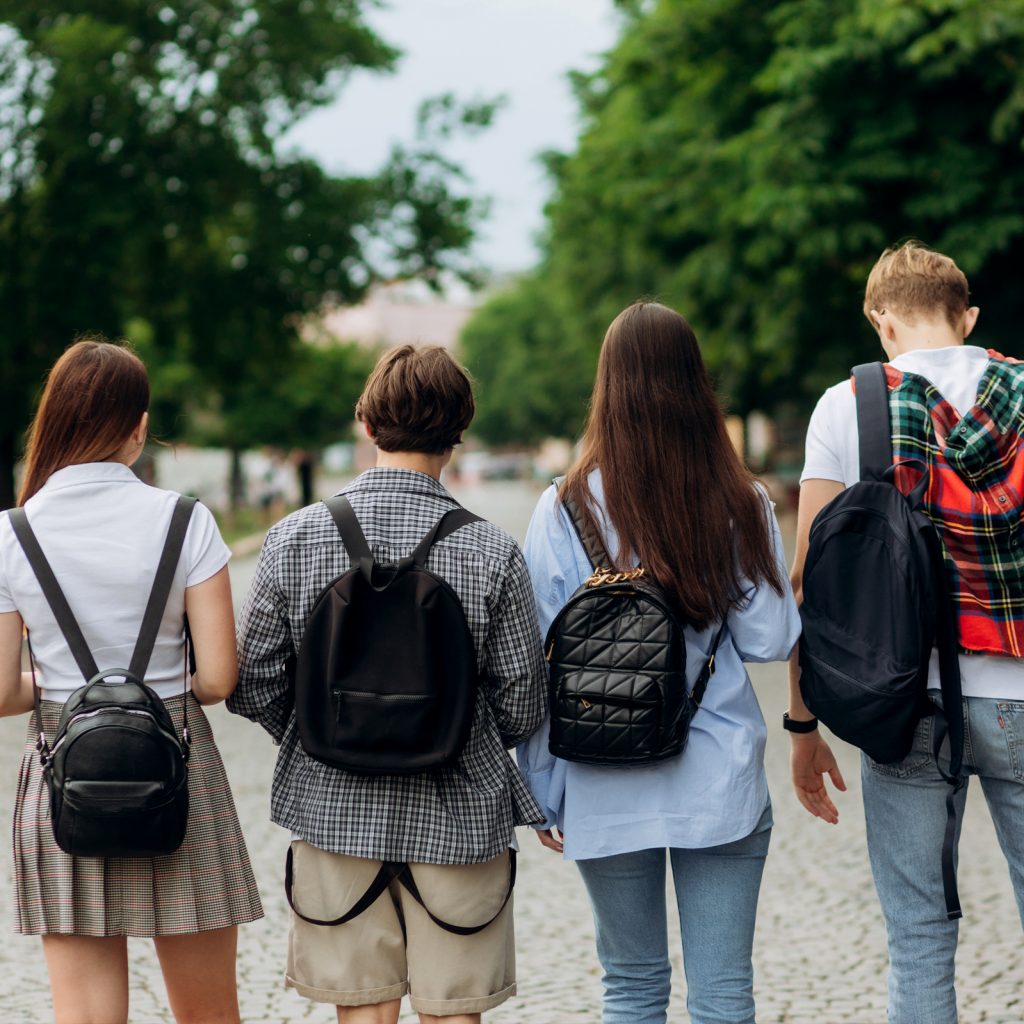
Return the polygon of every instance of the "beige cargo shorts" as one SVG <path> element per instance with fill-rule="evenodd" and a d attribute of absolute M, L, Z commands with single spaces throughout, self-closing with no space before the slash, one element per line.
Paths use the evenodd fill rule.
<path fill-rule="evenodd" d="M 291 913 L 286 984 L 308 999 L 349 1007 L 383 1003 L 409 994 L 414 1011 L 439 1016 L 480 1013 L 499 1005 L 516 993 L 513 914 L 511 898 L 494 921 L 478 933 L 462 937 L 438 927 L 401 884 L 395 882 L 361 915 L 339 926 L 312 925 Z M 487 920 L 498 911 L 508 889 L 509 855 L 506 851 L 490 861 L 468 865 L 410 864 L 412 875 L 424 903 L 436 917 L 456 926 L 472 926 Z M 306 916 L 329 920 L 345 914 L 367 890 L 380 868 L 380 861 L 327 852 L 297 840 L 292 843 L 294 904 Z"/>

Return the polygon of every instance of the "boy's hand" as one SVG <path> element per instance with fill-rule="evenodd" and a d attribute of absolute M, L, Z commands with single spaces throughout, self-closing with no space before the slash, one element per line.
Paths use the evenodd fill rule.
<path fill-rule="evenodd" d="M 847 787 L 829 746 L 817 730 L 814 732 L 803 734 L 791 733 L 791 772 L 794 791 L 801 804 L 812 814 L 831 824 L 838 824 L 838 812 L 829 795 L 823 778 L 827 773 L 837 790 L 846 791 Z"/>

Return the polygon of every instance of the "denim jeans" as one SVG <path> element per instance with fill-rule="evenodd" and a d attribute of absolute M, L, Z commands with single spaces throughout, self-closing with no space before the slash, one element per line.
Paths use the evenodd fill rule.
<path fill-rule="evenodd" d="M 751 955 L 758 895 L 773 822 L 769 805 L 751 835 L 729 844 L 703 849 L 672 849 L 668 851 L 680 921 L 688 1008 L 693 1024 L 754 1024 Z M 598 957 L 604 970 L 603 1024 L 665 1024 L 670 997 L 671 969 L 668 954 L 666 898 L 666 850 L 652 849 L 576 862 L 589 895 L 594 916 Z"/>
<path fill-rule="evenodd" d="M 957 1016 L 954 982 L 954 960 L 958 936 L 958 922 L 946 919 L 940 860 L 946 817 L 945 802 L 949 787 L 940 775 L 931 752 L 934 717 L 919 721 L 911 751 L 900 763 L 881 765 L 862 755 L 862 775 L 869 858 L 887 929 L 890 964 L 888 1021 L 892 1024 L 955 1024 Z M 979 778 L 1003 853 L 1007 859 L 1019 914 L 1024 925 L 1024 702 L 969 697 L 964 699 L 965 731 L 964 771 Z M 958 843 L 967 787 L 958 794 Z"/>

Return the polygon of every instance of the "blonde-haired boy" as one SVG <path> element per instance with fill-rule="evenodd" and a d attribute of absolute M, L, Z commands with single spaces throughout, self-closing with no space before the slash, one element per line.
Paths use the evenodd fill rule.
<path fill-rule="evenodd" d="M 948 578 L 957 620 L 966 737 L 965 773 L 979 776 L 1009 866 L 1019 912 L 1024 923 L 1024 781 L 1008 739 L 1024 733 L 1024 545 L 1019 537 L 1024 500 L 1024 408 L 1017 398 L 1024 387 L 1024 365 L 966 343 L 980 311 L 969 303 L 968 281 L 952 259 L 915 241 L 884 251 L 869 275 L 863 308 L 888 357 L 887 372 L 895 463 L 913 457 L 929 463 L 931 480 L 924 503 L 953 561 Z M 949 786 L 938 771 L 931 748 L 933 717 L 920 719 L 910 754 L 898 764 L 878 764 L 862 753 L 862 781 L 870 861 L 887 928 L 889 952 L 889 1024 L 955 1024 L 957 1016 L 953 981 L 958 922 L 946 918 L 940 859 Z M 811 522 L 836 495 L 859 479 L 859 447 L 854 393 L 849 378 L 824 392 L 810 420 L 798 511 L 797 544 L 791 580 L 799 600 Z M 809 812 L 833 824 L 839 815 L 824 782 L 826 774 L 839 791 L 846 788 L 829 746 L 817 730 L 800 694 L 798 665 L 795 655 L 791 665 L 789 718 L 805 731 L 792 731 L 792 775 L 796 796 Z M 937 659 L 933 651 L 928 684 L 930 692 L 939 688 Z M 966 796 L 966 786 L 956 796 L 959 819 Z"/>

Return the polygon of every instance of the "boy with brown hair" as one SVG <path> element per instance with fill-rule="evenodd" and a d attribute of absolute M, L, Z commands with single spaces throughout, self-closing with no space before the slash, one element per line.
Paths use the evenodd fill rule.
<path fill-rule="evenodd" d="M 515 992 L 514 940 L 510 891 L 510 855 L 515 826 L 541 824 L 544 817 L 506 751 L 534 731 L 544 715 L 546 679 L 532 592 L 521 550 L 503 530 L 480 519 L 438 536 L 428 553 L 426 566 L 455 592 L 469 628 L 479 674 L 468 737 L 456 761 L 434 769 L 400 774 L 362 774 L 333 766 L 305 752 L 291 699 L 289 665 L 299 650 L 317 595 L 353 565 L 329 507 L 322 501 L 289 515 L 269 531 L 239 623 L 239 684 L 228 708 L 261 724 L 280 745 L 272 792 L 272 819 L 292 833 L 293 905 L 290 933 L 286 983 L 311 1000 L 335 1004 L 340 1024 L 396 1024 L 402 996 L 408 993 L 421 1020 L 471 1024 Z M 382 356 L 356 405 L 358 418 L 378 449 L 377 465 L 342 489 L 374 562 L 394 566 L 410 554 L 449 511 L 460 508 L 439 478 L 474 414 L 473 396 L 467 373 L 442 349 L 404 346 Z M 368 894 L 386 866 L 408 865 L 416 893 L 395 875 L 356 917 L 333 926 L 313 923 L 342 917 Z M 383 661 L 396 658 L 389 643 Z"/>
<path fill-rule="evenodd" d="M 953 260 L 914 241 L 883 252 L 867 281 L 864 310 L 885 351 L 894 464 L 914 460 L 928 464 L 930 477 L 922 506 L 939 530 L 957 626 L 965 731 L 964 774 L 979 777 L 1009 867 L 1019 912 L 1024 923 L 1024 777 L 1019 739 L 1024 735 L 1024 550 L 1021 538 L 1024 483 L 1023 365 L 965 342 L 977 322 L 979 307 L 969 305 L 968 282 Z M 862 752 L 862 778 L 869 856 L 887 928 L 889 952 L 889 1024 L 955 1024 L 957 1016 L 953 974 L 959 923 L 946 917 L 940 859 L 949 787 L 932 756 L 933 715 L 919 720 L 910 754 L 895 764 L 878 764 Z M 797 542 L 792 581 L 799 601 L 812 521 L 835 496 L 859 479 L 859 443 L 854 393 L 849 379 L 825 391 L 809 423 L 798 513 Z M 797 656 L 791 662 L 790 703 L 785 725 L 792 735 L 792 778 L 797 797 L 809 812 L 834 825 L 839 815 L 823 781 L 826 773 L 840 791 L 846 788 L 833 755 L 801 697 Z M 937 657 L 933 650 L 928 677 L 929 695 L 940 688 Z M 956 795 L 958 831 L 966 795 L 966 785 Z"/>

